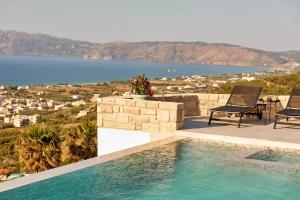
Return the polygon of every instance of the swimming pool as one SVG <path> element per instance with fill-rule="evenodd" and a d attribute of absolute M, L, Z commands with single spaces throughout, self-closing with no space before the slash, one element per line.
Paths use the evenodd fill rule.
<path fill-rule="evenodd" d="M 220 145 L 193 140 L 182 140 L 149 150 L 80 170 L 8 191 L 0 193 L 0 199 L 67 199 L 90 199 L 111 200 L 128 199 L 133 200 L 137 199 L 142 200 L 197 200 L 240 199 L 244 200 L 255 199 L 270 199 L 274 200 L 281 199 L 298 200 L 300 196 L 300 155 L 273 151 L 269 150 Z"/>

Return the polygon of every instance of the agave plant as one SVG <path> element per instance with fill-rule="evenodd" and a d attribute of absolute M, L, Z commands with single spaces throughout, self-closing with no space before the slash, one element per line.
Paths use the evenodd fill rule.
<path fill-rule="evenodd" d="M 96 125 L 88 121 L 86 121 L 77 127 L 70 130 L 66 136 L 65 140 L 63 143 L 63 153 L 62 157 L 65 164 L 87 159 L 97 156 L 97 134 Z"/>
<path fill-rule="evenodd" d="M 38 125 L 32 125 L 28 127 L 21 133 L 16 145 L 19 157 L 19 161 L 24 172 L 38 172 L 50 169 L 59 166 L 60 162 L 61 153 L 60 146 L 60 140 L 58 135 L 54 132 L 48 126 L 44 124 L 40 124 Z"/>

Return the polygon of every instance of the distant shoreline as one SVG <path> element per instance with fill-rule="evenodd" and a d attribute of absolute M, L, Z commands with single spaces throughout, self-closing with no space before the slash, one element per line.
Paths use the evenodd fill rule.
<path fill-rule="evenodd" d="M 0 60 L 1 58 L 1 57 L 20 58 L 48 59 L 57 60 L 71 60 L 86 61 L 105 62 L 103 63 L 110 62 L 118 63 L 125 62 L 132 63 L 151 64 L 155 64 L 174 65 L 208 65 L 212 66 L 229 67 L 234 67 L 247 68 L 247 67 L 251 68 L 255 67 L 256 68 L 266 68 L 271 69 L 275 67 L 265 66 L 266 67 L 261 66 L 241 65 L 231 65 L 219 64 L 199 63 L 194 63 L 174 62 L 165 62 L 151 61 L 131 60 L 120 60 L 114 59 L 108 60 L 102 59 L 98 59 L 75 57 L 70 57 L 50 56 L 42 56 L 22 55 L 4 55 L 0 54 Z"/>

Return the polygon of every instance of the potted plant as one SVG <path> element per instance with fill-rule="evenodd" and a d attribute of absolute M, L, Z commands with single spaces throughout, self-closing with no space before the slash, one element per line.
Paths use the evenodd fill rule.
<path fill-rule="evenodd" d="M 147 77 L 144 76 L 146 75 L 139 75 L 134 77 L 130 80 L 129 81 L 129 85 L 131 88 L 132 89 L 131 92 L 133 94 L 133 98 L 136 99 L 141 100 L 145 100 L 154 95 L 151 89 L 151 85 Z"/>

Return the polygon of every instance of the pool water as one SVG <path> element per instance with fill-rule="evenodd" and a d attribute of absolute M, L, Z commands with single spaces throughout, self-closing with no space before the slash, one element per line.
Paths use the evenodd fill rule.
<path fill-rule="evenodd" d="M 258 149 L 219 145 L 193 140 L 184 140 L 165 145 L 156 148 L 84 169 L 12 190 L 0 193 L 0 199 L 10 200 L 25 199 L 88 199 L 111 200 L 215 200 L 223 199 L 238 200 L 262 199 L 279 200 L 285 199 L 292 200 L 300 199 L 300 156 L 296 154 L 278 152 L 281 156 L 276 157 L 276 160 L 268 161 L 248 157 L 262 150 Z"/>

